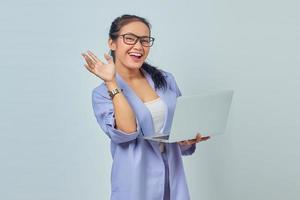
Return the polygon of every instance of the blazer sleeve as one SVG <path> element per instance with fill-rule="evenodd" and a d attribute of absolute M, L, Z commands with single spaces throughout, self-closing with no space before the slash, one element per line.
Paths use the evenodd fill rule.
<path fill-rule="evenodd" d="M 195 152 L 196 148 L 196 144 L 191 144 L 193 145 L 178 145 L 180 146 L 181 154 L 185 156 L 187 155 L 191 155 Z M 167 74 L 171 77 L 171 90 L 172 90 L 176 93 L 177 97 L 183 96 L 182 95 L 182 94 L 178 86 L 174 77 L 171 73 Z"/>
<path fill-rule="evenodd" d="M 115 129 L 115 124 L 114 111 L 113 104 L 110 98 L 107 96 L 101 94 L 101 89 L 100 91 L 96 90 L 97 88 L 93 90 L 92 95 L 92 105 L 94 113 L 95 116 L 99 125 L 106 135 L 115 143 L 122 143 L 131 141 L 136 139 L 138 136 L 140 132 L 140 128 L 137 118 L 136 120 L 137 126 L 137 130 L 134 132 L 130 133 L 126 133 L 116 128 Z"/>
<path fill-rule="evenodd" d="M 184 156 L 191 155 L 195 152 L 196 148 L 196 144 L 191 144 L 193 145 L 179 145 L 181 150 L 181 154 Z"/>

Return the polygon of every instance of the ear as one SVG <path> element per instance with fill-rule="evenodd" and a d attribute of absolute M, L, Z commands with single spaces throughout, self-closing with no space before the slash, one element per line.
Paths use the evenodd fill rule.
<path fill-rule="evenodd" d="M 110 37 L 108 40 L 108 45 L 110 50 L 115 50 L 116 48 L 115 40 L 114 42 Z"/>

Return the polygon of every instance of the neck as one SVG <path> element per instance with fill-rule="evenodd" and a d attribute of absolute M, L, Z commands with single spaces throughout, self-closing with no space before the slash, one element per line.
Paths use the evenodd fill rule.
<path fill-rule="evenodd" d="M 140 70 L 138 69 L 140 68 L 136 69 L 129 69 L 123 66 L 116 65 L 116 70 L 119 75 L 127 82 L 130 82 L 136 79 L 142 78 L 143 76 Z"/>

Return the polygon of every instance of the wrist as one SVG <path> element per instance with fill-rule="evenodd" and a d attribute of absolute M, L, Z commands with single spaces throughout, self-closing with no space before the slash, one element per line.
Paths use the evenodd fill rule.
<path fill-rule="evenodd" d="M 113 80 L 109 81 L 104 81 L 105 84 L 108 90 L 112 90 L 118 87 L 118 85 L 116 81 L 115 80 L 114 78 Z"/>
<path fill-rule="evenodd" d="M 114 97 L 114 96 L 120 93 L 122 93 L 123 90 L 122 89 L 117 87 L 118 88 L 111 89 L 113 90 L 108 90 L 108 93 L 112 100 Z"/>

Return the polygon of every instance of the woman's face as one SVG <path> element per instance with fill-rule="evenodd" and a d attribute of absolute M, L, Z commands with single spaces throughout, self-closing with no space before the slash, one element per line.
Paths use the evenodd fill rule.
<path fill-rule="evenodd" d="M 126 39 L 122 36 L 119 36 L 116 40 L 112 41 L 114 40 L 109 39 L 109 46 L 111 50 L 115 50 L 115 62 L 116 66 L 122 66 L 131 69 L 139 69 L 142 65 L 147 57 L 149 53 L 150 47 L 146 47 L 142 45 L 140 40 L 137 41 L 136 44 L 126 44 L 123 39 Z M 136 22 L 131 22 L 123 26 L 120 31 L 118 35 L 129 34 L 133 34 L 140 37 L 145 36 L 149 37 L 150 36 L 150 32 L 148 27 L 143 23 L 139 21 L 134 21 Z M 127 41 L 129 40 L 130 42 L 130 38 L 127 37 Z"/>

